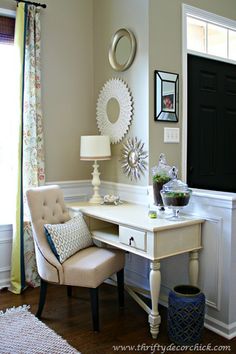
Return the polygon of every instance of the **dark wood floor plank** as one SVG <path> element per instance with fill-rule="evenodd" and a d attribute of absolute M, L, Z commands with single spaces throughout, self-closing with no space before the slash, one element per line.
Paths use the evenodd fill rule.
<path fill-rule="evenodd" d="M 137 353 L 137 352 L 149 354 L 152 352 L 152 348 L 155 344 L 166 345 L 172 344 L 167 337 L 166 316 L 167 312 L 165 308 L 160 305 L 160 310 L 162 318 L 160 333 L 157 340 L 152 339 L 150 335 L 147 319 L 147 315 L 135 302 L 128 294 L 125 294 L 125 308 L 119 308 L 116 289 L 109 285 L 103 284 L 100 289 L 100 332 L 95 334 L 92 330 L 92 322 L 89 291 L 83 288 L 73 288 L 72 296 L 68 298 L 66 287 L 60 286 L 49 285 L 46 303 L 41 320 L 65 339 L 83 354 Z M 0 310 L 4 310 L 7 308 L 24 304 L 30 305 L 30 311 L 35 314 L 37 310 L 39 294 L 39 289 L 27 288 L 22 295 L 15 295 L 6 290 L 0 291 Z M 231 345 L 231 353 L 236 353 L 236 338 L 229 341 L 204 328 L 204 333 L 202 343 L 216 345 Z M 136 351 L 129 350 L 129 347 L 125 350 L 114 351 L 113 346 L 136 346 Z M 143 349 L 137 350 L 138 345 L 146 345 Z M 229 353 L 229 351 L 217 351 L 217 353 Z M 185 353 L 193 353 L 193 351 L 186 351 Z M 162 352 L 156 350 L 155 353 Z"/>

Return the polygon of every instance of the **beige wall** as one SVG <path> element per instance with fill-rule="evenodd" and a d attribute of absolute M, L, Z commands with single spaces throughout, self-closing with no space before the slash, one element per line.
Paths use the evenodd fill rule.
<path fill-rule="evenodd" d="M 15 12 L 16 7 L 16 3 L 14 1 L 4 0 L 0 0 L 0 8 L 11 10 L 14 10 Z"/>
<path fill-rule="evenodd" d="M 60 0 L 46 0 L 48 7 L 42 11 L 42 88 L 43 95 L 42 98 L 45 127 L 46 171 L 46 175 L 47 181 L 57 181 L 87 179 L 89 175 L 89 166 L 85 163 L 81 162 L 79 158 L 79 149 L 80 135 L 95 133 L 94 125 L 93 104 L 94 91 L 93 88 L 93 0 L 72 0 L 68 1 Z"/>
<path fill-rule="evenodd" d="M 148 150 L 148 88 L 148 0 L 94 0 L 94 62 L 95 84 L 95 96 L 94 107 L 100 90 L 106 81 L 112 78 L 117 77 L 123 79 L 128 85 L 132 93 L 134 101 L 134 112 L 132 122 L 128 133 L 122 141 L 125 142 L 128 137 L 136 137 L 145 143 L 145 149 Z M 129 28 L 134 34 L 137 40 L 137 52 L 133 63 L 129 69 L 123 72 L 116 73 L 111 67 L 108 60 L 108 52 L 111 39 L 113 34 L 120 28 Z M 122 183 L 136 183 L 130 181 L 124 174 L 121 169 L 121 164 L 119 161 L 122 144 L 112 145 L 112 161 L 102 162 L 102 173 L 101 178 L 104 180 Z M 148 184 L 148 170 L 146 174 L 137 184 L 144 185 Z"/>
<path fill-rule="evenodd" d="M 181 38 L 182 34 L 181 11 L 183 2 L 232 19 L 236 20 L 236 0 L 82 0 L 44 0 L 48 7 L 42 11 L 42 98 L 45 127 L 46 175 L 47 181 L 60 181 L 86 179 L 90 178 L 91 163 L 79 161 L 79 139 L 82 134 L 97 134 L 96 119 L 96 101 L 100 90 L 106 81 L 113 77 L 119 77 L 127 83 L 132 93 L 134 100 L 134 114 L 130 129 L 124 140 L 130 136 L 136 136 L 145 143 L 145 149 L 149 151 L 149 166 L 156 164 L 160 152 L 165 152 L 169 163 L 174 164 L 181 170 L 181 144 L 163 144 L 163 126 L 178 127 L 182 128 L 182 65 Z M 180 112 L 178 124 L 166 124 L 162 122 L 154 122 L 154 99 L 153 78 L 155 69 L 177 72 L 180 76 Z M 121 73 L 114 72 L 108 63 L 108 50 L 111 38 L 115 31 L 123 26 L 132 30 L 137 40 L 137 53 L 133 64 L 129 69 Z M 131 183 L 121 170 L 120 158 L 121 144 L 112 145 L 112 160 L 101 163 L 102 180 L 124 183 Z M 0 7 L 14 10 L 16 5 L 14 1 L 6 0 L 0 0 Z M 137 184 L 144 185 L 152 182 L 148 170 L 146 174 Z"/>
<path fill-rule="evenodd" d="M 42 9 L 41 14 L 42 42 L 41 55 L 42 81 L 42 104 L 44 121 L 45 139 L 46 177 L 46 181 L 60 181 L 86 179 L 90 177 L 90 165 L 79 160 L 79 147 L 80 135 L 87 134 L 94 134 L 96 131 L 94 115 L 93 34 L 93 0 L 41 0 L 48 5 L 46 9 Z M 16 9 L 16 2 L 8 0 L 0 0 L 0 7 L 5 8 Z"/>
<path fill-rule="evenodd" d="M 150 166 L 153 166 L 157 160 L 160 152 L 165 152 L 169 163 L 176 165 L 181 172 L 181 144 L 163 144 L 164 127 L 180 127 L 180 135 L 182 131 L 182 54 L 182 4 L 185 3 L 202 9 L 231 19 L 236 20 L 236 1 L 234 0 L 155 0 L 150 0 L 149 32 L 149 55 L 149 71 L 150 83 L 149 81 L 150 93 L 149 101 L 150 107 L 149 142 Z M 180 74 L 180 112 L 178 124 L 168 124 L 161 122 L 154 122 L 154 108 L 153 71 L 160 70 L 176 72 Z"/>

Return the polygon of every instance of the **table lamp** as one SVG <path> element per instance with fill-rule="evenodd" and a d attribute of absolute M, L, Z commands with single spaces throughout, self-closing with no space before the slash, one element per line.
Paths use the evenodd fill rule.
<path fill-rule="evenodd" d="M 94 193 L 92 197 L 89 201 L 91 203 L 98 204 L 102 202 L 102 198 L 99 194 L 99 188 L 101 183 L 100 178 L 100 173 L 98 170 L 99 165 L 98 165 L 97 161 L 102 160 L 109 160 L 111 157 L 110 139 L 109 136 L 103 136 L 101 135 L 97 136 L 81 136 L 80 147 L 80 159 L 86 161 L 94 161 L 93 168 L 92 177 L 92 182 Z"/>

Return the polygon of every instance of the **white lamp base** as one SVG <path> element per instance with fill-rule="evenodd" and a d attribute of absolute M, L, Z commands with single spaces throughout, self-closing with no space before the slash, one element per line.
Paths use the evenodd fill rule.
<path fill-rule="evenodd" d="M 104 199 L 100 196 L 93 195 L 92 198 L 89 199 L 89 203 L 97 204 L 101 204 L 103 200 Z"/>
<path fill-rule="evenodd" d="M 97 204 L 101 204 L 101 203 L 103 200 L 99 193 L 99 188 L 101 183 L 100 178 L 100 173 L 98 170 L 99 165 L 98 164 L 96 160 L 95 161 L 93 165 L 94 171 L 93 169 L 92 175 L 93 177 L 92 182 L 94 193 L 92 197 L 89 201 L 89 203 Z"/>

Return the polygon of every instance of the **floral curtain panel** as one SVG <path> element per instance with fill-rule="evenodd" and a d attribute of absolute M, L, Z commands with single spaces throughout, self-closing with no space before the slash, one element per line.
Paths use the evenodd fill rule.
<path fill-rule="evenodd" d="M 16 52 L 18 60 L 19 105 L 18 120 L 19 130 L 18 153 L 18 170 L 16 213 L 16 220 L 13 230 L 12 268 L 11 279 L 11 291 L 15 293 L 19 293 L 28 285 L 35 286 L 39 285 L 39 277 L 37 272 L 32 232 L 25 194 L 26 190 L 32 187 L 36 187 L 45 183 L 44 160 L 43 125 L 41 106 L 41 86 L 40 63 L 40 39 L 41 35 L 40 24 L 40 9 L 35 6 L 19 3 L 17 9 L 15 39 Z"/>

